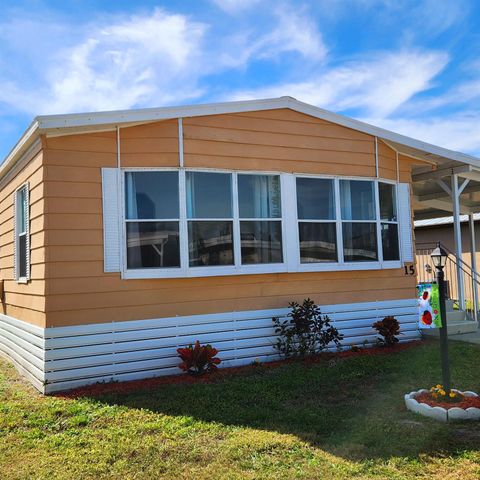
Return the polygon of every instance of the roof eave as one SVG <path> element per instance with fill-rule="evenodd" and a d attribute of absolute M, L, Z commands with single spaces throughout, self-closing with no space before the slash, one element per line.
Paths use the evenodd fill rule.
<path fill-rule="evenodd" d="M 97 129 L 103 126 L 114 128 L 119 125 L 145 123 L 175 118 L 234 113 L 239 113 L 258 110 L 269 110 L 281 108 L 287 108 L 380 138 L 398 145 L 417 150 L 425 157 L 434 156 L 441 158 L 432 158 L 433 162 L 440 163 L 442 159 L 451 160 L 475 166 L 480 168 L 480 159 L 392 132 L 366 123 L 301 102 L 291 97 L 284 96 L 277 98 L 217 103 L 175 107 L 149 108 L 145 109 L 99 112 L 92 112 L 76 114 L 49 115 L 36 117 L 6 158 L 0 168 L 0 179 L 41 133 L 57 135 L 63 132 L 77 133 L 76 129 L 83 132 L 90 127 Z"/>

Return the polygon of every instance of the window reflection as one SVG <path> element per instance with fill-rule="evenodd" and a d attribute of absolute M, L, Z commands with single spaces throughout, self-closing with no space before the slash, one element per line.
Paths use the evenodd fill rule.
<path fill-rule="evenodd" d="M 398 233 L 398 229 L 397 224 L 388 224 L 382 223 L 381 226 L 382 246 L 383 252 L 383 259 L 386 261 L 392 261 L 399 260 L 399 250 Z"/>
<path fill-rule="evenodd" d="M 343 223 L 344 258 L 345 262 L 358 261 L 377 261 L 378 258 L 377 251 L 376 223 Z"/>
<path fill-rule="evenodd" d="M 255 264 L 282 263 L 283 259 L 282 248 L 282 241 L 281 222 L 275 221 L 243 221 L 240 223 L 241 245 L 241 252 L 242 264 Z"/>
<path fill-rule="evenodd" d="M 127 225 L 127 267 L 132 269 L 141 268 L 170 267 L 180 267 L 179 232 L 179 222 L 129 222 Z"/>
<path fill-rule="evenodd" d="M 125 178 L 126 186 L 126 219 L 175 219 L 179 217 L 178 172 L 127 172 Z"/>
<path fill-rule="evenodd" d="M 232 221 L 188 221 L 188 228 L 190 266 L 206 266 L 233 265 L 233 252 Z"/>
<path fill-rule="evenodd" d="M 301 222 L 299 226 L 300 254 L 300 259 L 301 263 L 336 262 L 337 258 L 336 223 L 307 223 Z"/>

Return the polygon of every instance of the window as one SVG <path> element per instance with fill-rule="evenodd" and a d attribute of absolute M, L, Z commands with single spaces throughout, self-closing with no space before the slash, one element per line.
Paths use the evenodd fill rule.
<path fill-rule="evenodd" d="M 300 263 L 334 262 L 338 261 L 337 249 L 334 183 L 333 179 L 301 178 L 296 178 L 297 206 L 300 252 Z"/>
<path fill-rule="evenodd" d="M 180 268 L 179 228 L 179 189 L 178 172 L 127 172 L 125 177 L 126 185 L 126 203 L 125 207 L 126 215 L 126 240 L 127 244 L 126 255 L 127 268 L 131 269 L 148 268 Z"/>
<path fill-rule="evenodd" d="M 24 282 L 30 278 L 29 251 L 29 196 L 28 185 L 25 185 L 15 192 L 15 270 L 15 278 L 17 281 Z"/>
<path fill-rule="evenodd" d="M 381 182 L 378 183 L 379 193 L 380 217 L 381 222 L 380 226 L 381 230 L 383 261 L 398 261 L 400 257 L 399 251 L 398 232 L 397 204 L 396 197 L 396 190 L 394 185 Z"/>
<path fill-rule="evenodd" d="M 340 194 L 343 242 L 343 256 L 345 262 L 364 261 L 378 261 L 378 255 L 376 225 L 376 207 L 374 187 L 375 183 L 371 181 L 357 180 L 340 180 Z"/>
<path fill-rule="evenodd" d="M 232 202 L 232 183 L 231 174 L 202 172 L 186 172 L 187 197 L 188 240 L 189 262 L 190 267 L 203 266 L 234 265 L 233 251 L 233 225 Z"/>
<path fill-rule="evenodd" d="M 239 212 L 240 222 L 241 256 L 241 263 L 245 265 L 252 264 L 283 263 L 282 241 L 281 204 L 280 181 L 279 175 L 261 175 L 239 174 L 238 179 Z"/>
<path fill-rule="evenodd" d="M 394 184 L 367 180 L 333 179 L 306 177 L 297 177 L 296 181 L 299 254 L 301 264 L 338 263 L 393 261 L 399 261 L 398 227 L 396 209 L 396 189 Z"/>
<path fill-rule="evenodd" d="M 379 180 L 307 177 L 266 173 L 251 173 L 199 170 L 152 169 L 148 170 L 125 170 L 124 175 L 124 274 L 132 272 L 131 278 L 204 276 L 243 273 L 259 273 L 339 269 L 395 267 L 400 260 L 399 235 L 400 230 L 397 217 L 397 188 L 395 184 Z M 23 248 L 22 233 L 19 229 L 18 248 Z M 19 264 L 19 272 L 25 272 L 24 263 Z"/>

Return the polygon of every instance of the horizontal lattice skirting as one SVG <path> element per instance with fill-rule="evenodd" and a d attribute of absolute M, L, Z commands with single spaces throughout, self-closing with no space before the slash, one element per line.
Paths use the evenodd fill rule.
<path fill-rule="evenodd" d="M 276 340 L 272 324 L 272 316 L 284 317 L 289 309 L 272 310 L 262 310 L 108 323 L 41 329 L 2 315 L 0 319 L 0 350 L 12 358 L 22 372 L 26 373 L 35 386 L 46 393 L 64 390 L 98 382 L 123 381 L 180 373 L 177 348 L 195 342 L 210 343 L 220 350 L 223 367 L 247 364 L 254 360 L 265 361 L 278 359 L 274 346 Z M 420 335 L 417 326 L 417 305 L 414 299 L 403 300 L 322 306 L 322 313 L 328 314 L 338 329 L 345 335 L 342 345 L 362 344 L 366 341 L 375 343 L 376 335 L 371 326 L 374 321 L 393 314 L 401 324 L 401 341 L 418 339 Z"/>

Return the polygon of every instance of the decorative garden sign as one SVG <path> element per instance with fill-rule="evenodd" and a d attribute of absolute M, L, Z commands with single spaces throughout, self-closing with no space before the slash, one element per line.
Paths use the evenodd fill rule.
<path fill-rule="evenodd" d="M 442 322 L 440 312 L 439 291 L 437 283 L 422 283 L 417 286 L 419 315 L 419 328 L 426 329 L 437 328 L 441 328 Z"/>

